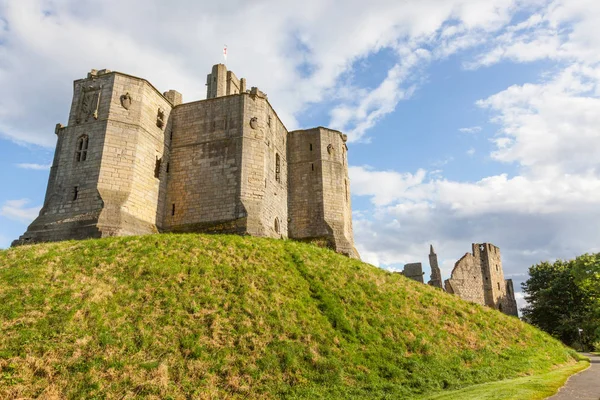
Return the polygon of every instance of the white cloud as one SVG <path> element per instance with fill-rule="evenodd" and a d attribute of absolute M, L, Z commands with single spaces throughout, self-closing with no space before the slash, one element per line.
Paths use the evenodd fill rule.
<path fill-rule="evenodd" d="M 0 208 L 0 216 L 3 216 L 7 218 L 21 222 L 28 223 L 38 216 L 41 206 L 28 207 L 26 206 L 30 203 L 30 199 L 21 199 L 17 200 L 7 200 Z"/>
<path fill-rule="evenodd" d="M 352 71 L 353 64 L 383 49 L 391 49 L 398 53 L 398 62 L 375 88 L 352 88 L 357 94 L 367 89 L 368 95 L 355 103 L 345 103 L 342 98 L 339 110 L 332 114 L 332 122 L 348 129 L 352 139 L 357 139 L 394 108 L 399 100 L 409 97 L 413 89 L 413 79 L 407 79 L 409 72 L 426 64 L 431 57 L 421 44 L 436 48 L 433 57 L 438 58 L 475 45 L 508 22 L 516 9 L 514 0 L 461 0 L 405 2 L 379 0 L 367 7 L 360 1 L 311 0 L 295 3 L 266 0 L 258 2 L 224 1 L 213 5 L 189 0 L 175 3 L 105 0 L 101 8 L 75 0 L 25 0 L 0 2 L 0 84 L 9 96 L 0 97 L 0 134 L 17 142 L 34 143 L 49 147 L 54 145 L 53 128 L 56 122 L 65 121 L 71 98 L 71 82 L 84 76 L 92 68 L 110 68 L 146 78 L 161 90 L 174 89 L 181 91 L 187 101 L 203 98 L 205 92 L 204 77 L 213 63 L 222 62 L 221 51 L 224 42 L 228 45 L 228 66 L 251 85 L 257 85 L 267 93 L 288 128 L 298 127 L 295 116 L 309 104 L 334 99 L 348 87 L 339 77 Z"/>
<path fill-rule="evenodd" d="M 371 168 L 353 167 L 350 174 L 361 177 L 352 181 L 353 194 L 370 197 L 375 210 L 355 224 L 363 230 L 356 231 L 357 247 L 375 255 L 381 265 L 426 260 L 428 242 L 434 242 L 446 274 L 450 274 L 451 265 L 468 250 L 471 242 L 493 242 L 501 247 L 506 277 L 514 279 L 517 292 L 529 266 L 540 261 L 574 257 L 582 253 L 600 251 L 600 211 L 597 206 L 600 195 L 600 103 L 600 69 L 598 65 L 598 41 L 592 40 L 591 27 L 600 24 L 600 4 L 583 1 L 565 3 L 554 1 L 540 13 L 517 25 L 510 27 L 496 41 L 498 46 L 478 58 L 479 66 L 491 64 L 505 59 L 522 62 L 543 58 L 562 60 L 566 62 L 545 74 L 538 82 L 515 85 L 477 102 L 477 106 L 490 111 L 492 122 L 500 126 L 499 132 L 490 140 L 494 147 L 490 155 L 492 160 L 517 165 L 517 175 L 500 174 L 485 177 L 473 182 L 447 180 L 439 173 L 422 172 L 423 179 L 407 184 L 412 174 L 404 172 L 378 171 Z M 480 129 L 462 128 L 462 133 L 473 133 Z M 590 7 L 590 13 L 582 12 L 584 3 Z"/>
<path fill-rule="evenodd" d="M 17 167 L 22 169 L 39 170 L 49 170 L 51 166 L 51 164 L 46 164 L 26 163 L 20 163 L 16 164 Z"/>
<path fill-rule="evenodd" d="M 474 155 L 476 151 L 475 148 L 471 147 L 472 148 L 469 148 L 466 152 L 467 155 L 472 156 Z"/>
<path fill-rule="evenodd" d="M 460 128 L 459 131 L 463 133 L 474 134 L 478 133 L 481 131 L 481 127 L 479 126 L 472 126 L 474 127 L 470 127 Z"/>

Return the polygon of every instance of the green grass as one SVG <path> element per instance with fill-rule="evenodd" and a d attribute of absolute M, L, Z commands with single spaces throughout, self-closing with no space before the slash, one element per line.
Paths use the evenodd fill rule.
<path fill-rule="evenodd" d="M 579 361 L 577 364 L 564 366 L 556 370 L 549 372 L 537 375 L 476 385 L 463 389 L 424 397 L 423 400 L 453 400 L 457 399 L 468 400 L 541 400 L 554 395 L 565 383 L 570 376 L 585 369 L 590 365 L 589 361 Z"/>
<path fill-rule="evenodd" d="M 541 331 L 494 310 L 462 301 L 454 296 L 327 250 L 298 242 L 223 235 L 173 235 L 169 234 L 24 246 L 0 252 L 0 398 L 30 397 L 87 398 L 178 398 L 326 399 L 419 398 L 426 394 L 456 390 L 473 385 L 552 372 L 559 365 L 575 365 L 575 353 Z"/>

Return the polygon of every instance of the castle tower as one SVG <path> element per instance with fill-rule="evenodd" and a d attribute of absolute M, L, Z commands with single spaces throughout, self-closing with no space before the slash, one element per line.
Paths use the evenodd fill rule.
<path fill-rule="evenodd" d="M 431 278 L 428 284 L 432 286 L 437 287 L 441 289 L 443 288 L 441 273 L 438 263 L 437 256 L 434 250 L 432 245 L 430 245 L 429 261 L 431 269 Z"/>
<path fill-rule="evenodd" d="M 289 214 L 289 237 L 302 240 L 325 240 L 333 249 L 358 259 L 358 253 L 354 247 L 352 227 L 350 191 L 348 173 L 346 137 L 341 132 L 321 127 L 311 129 L 293 131 L 288 134 L 289 196 L 288 206 Z"/>
<path fill-rule="evenodd" d="M 238 79 L 232 71 L 228 71 L 224 64 L 217 64 L 213 66 L 211 74 L 207 74 L 207 93 L 206 98 L 209 99 L 229 95 L 237 94 L 246 92 L 246 83 L 244 78 Z"/>
<path fill-rule="evenodd" d="M 74 82 L 74 94 L 67 127 L 57 125 L 56 133 L 58 138 L 43 208 L 24 234 L 15 244 L 35 242 L 110 236 L 152 233 L 156 232 L 161 219 L 161 194 L 165 188 L 163 170 L 168 153 L 165 143 L 165 131 L 169 129 L 169 115 L 173 105 L 145 80 L 106 70 L 92 70 L 87 77 Z"/>
<path fill-rule="evenodd" d="M 504 278 L 500 252 L 499 248 L 490 243 L 472 244 L 473 253 L 474 257 L 479 260 L 483 278 L 483 291 L 485 304 L 491 307 L 511 315 L 516 315 L 516 301 L 514 298 L 514 291 L 512 288 L 512 280 L 509 285 Z M 510 291 L 510 296 L 507 292 L 508 287 Z"/>

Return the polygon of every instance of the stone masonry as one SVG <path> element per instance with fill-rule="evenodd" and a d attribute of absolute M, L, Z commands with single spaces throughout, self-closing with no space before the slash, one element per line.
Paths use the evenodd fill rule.
<path fill-rule="evenodd" d="M 451 278 L 445 281 L 446 292 L 455 294 L 463 299 L 493 308 L 510 315 L 517 316 L 518 314 L 512 280 L 504 278 L 499 248 L 490 243 L 474 244 L 472 246 L 472 253 L 466 253 L 461 259 L 457 261 L 451 274 Z"/>
<path fill-rule="evenodd" d="M 217 64 L 207 76 L 207 99 L 183 104 L 181 94 L 173 90 L 161 93 L 145 79 L 107 70 L 92 70 L 87 77 L 74 81 L 74 94 L 67 126 L 56 126 L 57 143 L 43 207 L 27 230 L 13 245 L 38 242 L 169 232 L 219 232 L 323 242 L 341 253 L 358 258 L 353 241 L 346 136 L 337 131 L 321 127 L 288 132 L 263 92 L 254 87 L 247 91 L 245 78 L 239 79 L 222 64 Z"/>
<path fill-rule="evenodd" d="M 435 287 L 442 289 L 443 288 L 442 281 L 441 273 L 440 269 L 438 265 L 437 255 L 434 250 L 432 245 L 430 245 L 430 249 L 429 260 L 431 271 L 431 278 L 428 284 Z"/>
<path fill-rule="evenodd" d="M 405 264 L 403 271 L 401 273 L 408 278 L 417 281 L 417 282 L 424 283 L 423 274 L 424 276 L 422 265 L 421 263 L 408 263 L 410 264 Z"/>

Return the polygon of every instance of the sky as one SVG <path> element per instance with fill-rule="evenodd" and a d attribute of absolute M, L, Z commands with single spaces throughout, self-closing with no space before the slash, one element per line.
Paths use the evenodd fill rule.
<path fill-rule="evenodd" d="M 85 77 L 89 70 L 106 68 L 145 78 L 162 91 L 174 89 L 182 93 L 186 102 L 205 98 L 205 79 L 213 64 L 223 62 L 222 49 L 228 47 L 227 68 L 268 94 L 270 101 L 289 130 L 322 125 L 343 131 L 349 138 L 349 158 L 355 242 L 363 260 L 390 270 L 401 270 L 405 263 L 422 262 L 429 278 L 428 251 L 432 243 L 438 255 L 444 278 L 448 278 L 456 261 L 476 243 L 489 242 L 501 248 L 505 277 L 514 279 L 519 304 L 523 304 L 520 283 L 527 279 L 527 270 L 533 264 L 600 251 L 600 45 L 600 3 L 596 0 L 371 0 L 305 0 L 301 2 L 282 0 L 161 1 L 147 0 L 0 0 L 0 248 L 5 248 L 24 231 L 41 209 L 56 139 L 53 126 L 67 121 L 74 80 Z"/>

